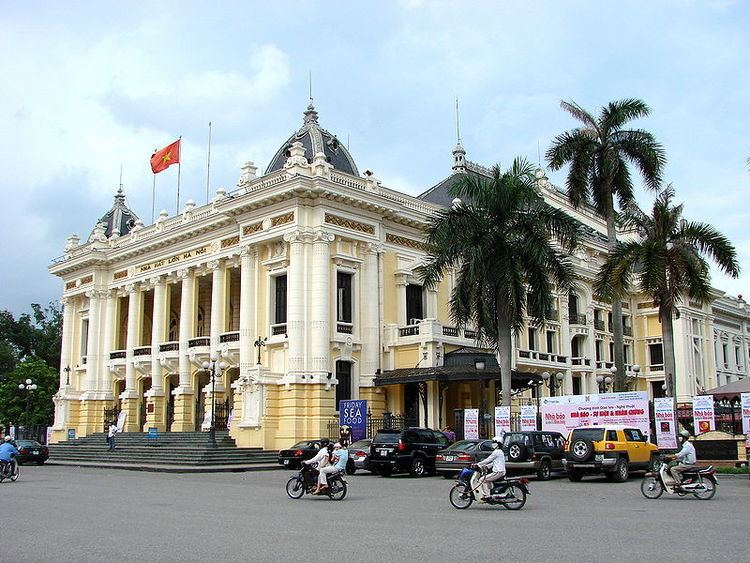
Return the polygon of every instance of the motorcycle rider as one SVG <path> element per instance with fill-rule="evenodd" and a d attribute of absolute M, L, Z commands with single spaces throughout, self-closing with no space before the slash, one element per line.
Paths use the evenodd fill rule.
<path fill-rule="evenodd" d="M 0 445 L 0 470 L 5 471 L 8 465 L 11 461 L 13 455 L 18 455 L 19 453 L 16 447 L 12 444 L 12 440 L 11 436 L 5 436 L 2 445 Z"/>
<path fill-rule="evenodd" d="M 502 448 L 502 436 L 495 436 L 493 439 L 493 444 L 495 448 L 489 456 L 475 465 L 478 467 L 491 467 L 491 471 L 486 475 L 480 485 L 482 496 L 479 502 L 487 502 L 491 496 L 491 483 L 503 479 L 506 474 L 506 461 L 504 452 Z M 498 496 L 503 496 L 508 493 L 504 493 Z"/>
<path fill-rule="evenodd" d="M 330 458 L 331 464 L 320 470 L 320 474 L 324 476 L 324 488 L 327 487 L 327 479 L 329 475 L 339 472 L 343 475 L 345 471 L 348 460 L 348 450 L 342 447 L 341 443 L 337 442 L 333 445 L 333 451 Z"/>
<path fill-rule="evenodd" d="M 678 465 L 674 466 L 670 468 L 670 474 L 675 480 L 677 486 L 681 486 L 683 479 L 683 473 L 696 467 L 696 452 L 695 448 L 689 440 L 690 434 L 683 430 L 680 434 L 678 438 L 681 444 L 681 450 L 675 454 L 674 458 L 679 461 Z"/>
<path fill-rule="evenodd" d="M 311 491 L 312 494 L 316 494 L 326 487 L 327 489 L 327 482 L 325 474 L 322 470 L 329 465 L 330 454 L 328 448 L 330 440 L 323 438 L 320 442 L 320 448 L 317 454 L 311 459 L 303 461 L 304 464 L 309 465 L 318 464 L 318 478 L 317 485 Z"/>

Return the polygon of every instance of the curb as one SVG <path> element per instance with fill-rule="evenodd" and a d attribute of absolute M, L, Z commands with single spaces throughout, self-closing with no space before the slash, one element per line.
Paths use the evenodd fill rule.
<path fill-rule="evenodd" d="M 88 463 L 57 461 L 47 460 L 46 465 L 84 468 L 107 469 L 115 469 L 133 471 L 167 473 L 215 473 L 238 472 L 267 471 L 272 471 L 282 469 L 279 465 L 262 464 L 252 465 L 220 466 L 181 466 L 159 465 L 116 464 L 106 463 Z"/>

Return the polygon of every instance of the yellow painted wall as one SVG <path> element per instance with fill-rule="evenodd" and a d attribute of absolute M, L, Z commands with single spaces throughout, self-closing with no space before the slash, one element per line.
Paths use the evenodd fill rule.
<path fill-rule="evenodd" d="M 647 336 L 652 337 L 658 337 L 662 335 L 661 324 L 657 315 L 647 316 Z"/>
<path fill-rule="evenodd" d="M 412 368 L 416 366 L 420 359 L 419 346 L 410 346 L 396 349 L 396 354 L 395 365 L 396 369 L 407 368 Z"/>

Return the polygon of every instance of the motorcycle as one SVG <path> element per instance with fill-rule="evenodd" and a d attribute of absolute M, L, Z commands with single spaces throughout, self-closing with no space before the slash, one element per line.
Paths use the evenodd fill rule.
<path fill-rule="evenodd" d="M 286 485 L 286 491 L 289 497 L 296 500 L 301 498 L 305 493 L 312 494 L 312 490 L 317 483 L 318 472 L 316 470 L 317 464 L 312 464 L 316 467 L 303 463 L 298 475 L 289 479 Z M 343 500 L 347 493 L 347 485 L 339 471 L 328 476 L 328 487 L 323 494 L 334 500 Z"/>
<path fill-rule="evenodd" d="M 679 486 L 668 470 L 670 466 L 665 458 L 661 457 L 654 460 L 655 470 L 646 474 L 641 484 L 641 492 L 647 499 L 657 499 L 665 492 L 682 496 L 690 494 L 701 500 L 709 500 L 715 496 L 718 483 L 713 466 L 697 467 L 683 473 L 683 481 Z"/>
<path fill-rule="evenodd" d="M 8 479 L 13 482 L 17 480 L 20 475 L 19 465 L 17 461 L 16 456 L 13 456 L 11 461 L 9 462 L 2 463 L 2 467 L 0 467 L 0 482 L 6 479 Z"/>
<path fill-rule="evenodd" d="M 509 510 L 518 510 L 526 504 L 526 496 L 530 493 L 527 486 L 529 480 L 525 478 L 505 479 L 493 482 L 490 498 L 484 502 L 493 505 L 502 505 Z M 466 509 L 478 498 L 480 486 L 486 471 L 479 472 L 465 467 L 459 474 L 455 484 L 449 494 L 449 499 L 452 506 L 458 509 Z"/>

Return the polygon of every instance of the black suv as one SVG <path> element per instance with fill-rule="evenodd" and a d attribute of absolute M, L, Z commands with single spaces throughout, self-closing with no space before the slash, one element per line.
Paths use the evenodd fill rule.
<path fill-rule="evenodd" d="M 506 432 L 503 441 L 503 448 L 507 458 L 506 466 L 509 472 L 536 471 L 537 477 L 541 480 L 549 479 L 552 471 L 564 471 L 563 463 L 565 443 L 565 438 L 559 432 L 538 431 Z"/>
<path fill-rule="evenodd" d="M 417 477 L 435 473 L 435 460 L 438 450 L 448 447 L 448 440 L 441 432 L 424 428 L 408 428 L 404 430 L 392 429 L 381 429 L 373 439 L 370 450 L 370 461 L 373 471 L 387 477 L 394 472 L 409 472 L 412 476 Z"/>

